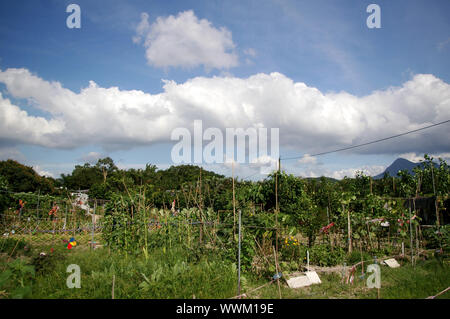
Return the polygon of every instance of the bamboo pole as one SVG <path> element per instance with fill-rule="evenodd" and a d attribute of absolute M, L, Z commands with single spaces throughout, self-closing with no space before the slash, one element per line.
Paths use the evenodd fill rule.
<path fill-rule="evenodd" d="M 433 191 L 434 195 L 436 195 L 435 182 L 434 175 L 434 171 L 433 167 L 434 165 L 432 161 L 431 165 L 432 164 L 431 166 L 432 178 Z"/>
<path fill-rule="evenodd" d="M 309 271 L 309 250 L 307 250 L 307 271 Z"/>
<path fill-rule="evenodd" d="M 55 220 L 52 220 L 53 228 L 52 244 L 52 248 L 55 244 L 55 227 L 56 225 Z"/>
<path fill-rule="evenodd" d="M 372 240 L 370 234 L 370 228 L 369 223 L 366 223 L 367 227 L 368 235 L 367 233 L 369 240 L 369 246 L 370 248 L 368 249 L 372 250 L 373 249 L 373 245 Z"/>
<path fill-rule="evenodd" d="M 417 254 L 416 260 L 418 259 L 419 255 L 419 244 L 418 233 L 419 225 L 416 225 L 415 228 L 416 245 L 416 256 Z M 414 210 L 414 214 L 418 213 L 416 211 L 415 199 L 413 199 Z"/>
<path fill-rule="evenodd" d="M 436 220 L 436 224 L 438 228 L 440 225 L 439 215 L 438 200 L 437 195 L 435 198 L 435 204 Z"/>
<path fill-rule="evenodd" d="M 94 208 L 92 218 L 92 234 L 91 245 L 91 249 L 93 249 L 95 244 L 94 240 L 95 224 L 96 207 L 96 203 L 97 203 L 95 199 L 94 204 Z"/>
<path fill-rule="evenodd" d="M 415 228 L 416 245 L 416 261 L 419 257 L 419 247 L 418 232 L 418 225 L 416 225 Z"/>
<path fill-rule="evenodd" d="M 279 275 L 278 277 L 279 271 L 277 258 L 277 254 L 274 247 L 272 245 L 274 254 L 275 261 L 275 265 L 277 274 L 276 273 L 277 280 L 276 278 L 277 282 L 279 295 L 280 300 L 281 298 L 282 300 L 281 291 L 279 279 Z"/>
<path fill-rule="evenodd" d="M 411 258 L 411 264 L 414 265 L 413 254 L 413 245 L 412 232 L 412 228 L 411 211 L 411 206 L 409 203 L 409 220 L 410 236 L 410 242 Z"/>
<path fill-rule="evenodd" d="M 436 220 L 436 224 L 438 228 L 440 226 L 439 215 L 438 203 L 438 199 L 436 195 L 435 181 L 434 176 L 434 171 L 433 167 L 434 165 L 432 161 L 431 165 L 432 181 L 433 189 L 433 193 L 435 197 L 435 206 Z"/>
<path fill-rule="evenodd" d="M 331 231 L 328 231 L 327 234 L 328 239 L 329 243 L 330 246 L 333 251 L 333 248 L 331 238 Z M 329 208 L 327 205 L 326 209 L 327 213 L 327 217 L 328 225 L 330 224 L 329 212 Z"/>
<path fill-rule="evenodd" d="M 347 215 L 348 233 L 348 253 L 351 253 L 352 251 L 352 247 L 351 230 L 350 214 L 350 210 L 347 210 Z M 345 206 L 346 205 L 342 204 L 343 211 L 345 212 Z"/>

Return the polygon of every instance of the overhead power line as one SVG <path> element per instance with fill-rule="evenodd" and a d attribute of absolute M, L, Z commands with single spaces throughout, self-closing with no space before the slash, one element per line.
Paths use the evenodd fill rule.
<path fill-rule="evenodd" d="M 399 134 L 380 139 L 360 144 L 342 148 L 330 151 L 323 152 L 315 154 L 309 155 L 308 156 L 312 157 L 333 153 L 348 150 L 368 145 L 380 142 L 399 137 L 416 132 L 427 129 L 444 124 L 449 123 L 450 119 L 445 121 L 441 122 L 424 127 Z M 300 155 L 302 156 L 298 156 L 290 157 L 280 158 L 280 160 L 287 160 L 298 159 L 304 157 L 304 155 Z"/>

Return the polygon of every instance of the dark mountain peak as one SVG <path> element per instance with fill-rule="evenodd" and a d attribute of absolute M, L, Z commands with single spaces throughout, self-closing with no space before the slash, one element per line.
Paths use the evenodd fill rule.
<path fill-rule="evenodd" d="M 413 164 L 411 165 L 420 164 L 418 163 L 412 162 L 406 159 L 402 158 L 398 158 L 390 165 L 394 165 L 403 164 L 409 165 Z"/>
<path fill-rule="evenodd" d="M 412 162 L 406 159 L 402 158 L 398 158 L 389 166 L 388 166 L 384 172 L 378 175 L 374 176 L 374 180 L 375 179 L 383 178 L 384 174 L 387 173 L 391 176 L 397 177 L 399 175 L 397 175 L 400 170 L 407 170 L 410 174 L 414 174 L 413 169 L 414 168 L 423 164 L 420 162 L 418 163 Z"/>

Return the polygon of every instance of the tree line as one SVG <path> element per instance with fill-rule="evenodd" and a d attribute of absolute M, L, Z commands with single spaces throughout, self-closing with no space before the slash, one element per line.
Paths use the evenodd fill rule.
<path fill-rule="evenodd" d="M 158 169 L 155 165 L 147 164 L 145 168 L 119 169 L 109 156 L 98 160 L 96 164 L 76 165 L 70 174 L 63 174 L 58 178 L 40 176 L 30 167 L 13 160 L 0 161 L 0 186 L 1 196 L 0 201 L 2 212 L 8 204 L 8 192 L 28 192 L 58 196 L 66 196 L 68 191 L 87 190 L 90 197 L 109 200 L 114 196 L 134 192 L 144 192 L 149 204 L 157 208 L 170 208 L 174 200 L 177 209 L 195 207 L 202 209 L 209 208 L 216 210 L 233 210 L 233 179 L 193 165 L 172 166 L 167 169 Z M 277 194 L 280 212 L 290 215 L 303 211 L 316 209 L 318 215 L 323 215 L 326 208 L 330 211 L 338 210 L 344 194 L 351 194 L 357 198 L 366 198 L 369 194 L 387 197 L 408 197 L 434 195 L 448 195 L 450 191 L 450 176 L 448 164 L 442 158 L 437 162 L 431 157 L 425 154 L 422 164 L 414 169 L 413 174 L 401 170 L 395 177 L 385 174 L 384 178 L 374 179 L 358 171 L 354 178 L 345 177 L 341 181 L 325 177 L 315 178 L 304 178 L 283 172 L 274 172 L 262 181 L 235 180 L 235 202 L 236 207 L 267 211 L 276 210 Z"/>

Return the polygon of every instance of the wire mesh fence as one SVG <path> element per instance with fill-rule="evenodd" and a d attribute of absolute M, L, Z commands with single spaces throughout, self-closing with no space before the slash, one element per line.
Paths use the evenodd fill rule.
<path fill-rule="evenodd" d="M 209 209 L 187 209 L 177 210 L 159 209 L 144 207 L 145 200 L 137 196 L 127 201 L 122 200 L 116 203 L 93 199 L 81 203 L 72 198 L 37 202 L 33 205 L 26 203 L 16 209 L 12 208 L 2 215 L 0 222 L 0 236 L 12 238 L 22 238 L 37 246 L 65 243 L 69 238 L 76 238 L 79 244 L 94 247 L 106 246 L 127 251 L 147 249 L 148 247 L 182 245 L 189 248 L 198 247 L 205 247 L 217 249 L 234 249 L 240 238 L 246 248 L 251 247 L 255 259 L 262 261 L 267 257 L 272 255 L 272 247 L 276 247 L 276 251 L 296 259 L 301 253 L 294 252 L 289 238 L 291 234 L 291 225 L 282 222 L 278 223 L 273 212 L 256 211 L 251 208 L 244 209 L 244 219 L 242 223 L 242 237 L 237 236 L 239 232 L 235 211 L 228 209 L 213 211 Z M 326 247 L 330 251 L 342 249 L 346 251 L 349 245 L 356 251 L 381 251 L 386 248 L 393 252 L 401 252 L 407 249 L 417 251 L 424 246 L 420 227 L 407 230 L 407 236 L 402 236 L 391 227 L 398 222 L 395 217 L 382 219 L 389 227 L 379 227 L 375 237 L 365 236 L 357 238 L 358 234 L 352 232 L 350 243 L 345 222 L 331 227 L 317 233 L 312 240 L 301 233 L 295 232 L 296 245 L 308 248 L 316 246 Z M 359 221 L 364 229 L 381 220 L 381 219 Z"/>

